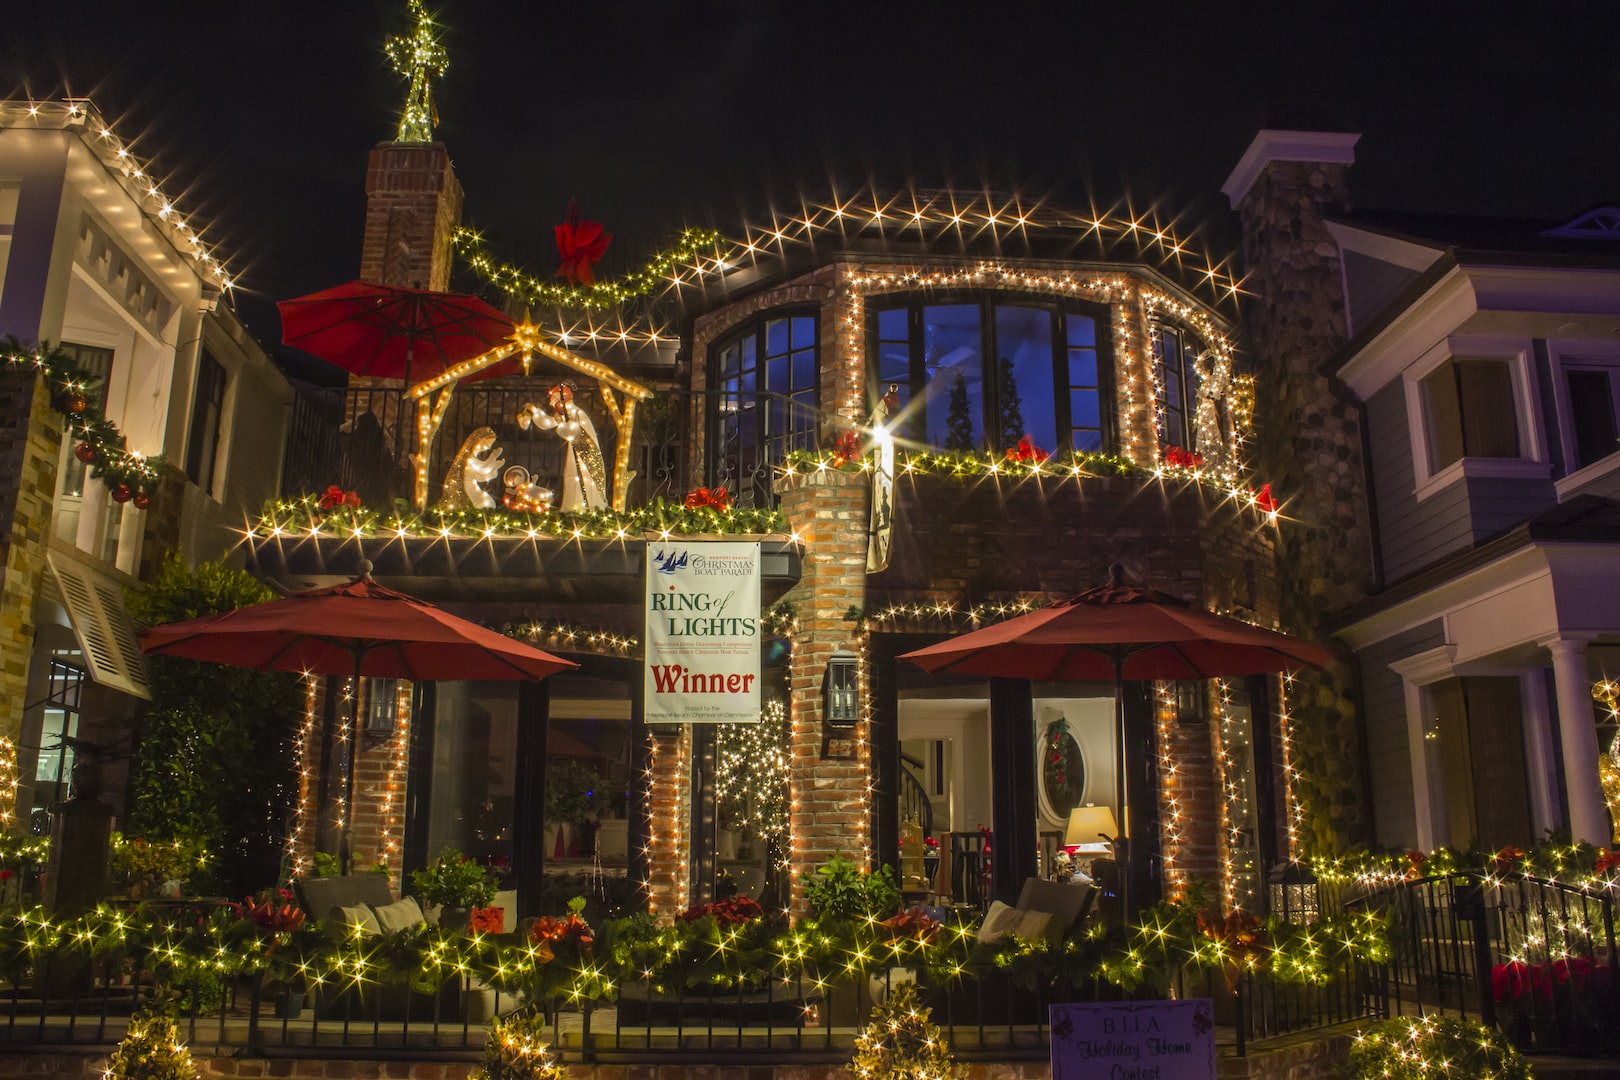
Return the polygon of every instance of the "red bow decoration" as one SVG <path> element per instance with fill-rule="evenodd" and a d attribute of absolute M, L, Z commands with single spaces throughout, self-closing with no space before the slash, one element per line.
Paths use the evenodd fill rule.
<path fill-rule="evenodd" d="M 595 284 L 591 266 L 602 258 L 613 236 L 607 233 L 600 222 L 582 220 L 577 201 L 570 200 L 564 223 L 555 226 L 555 237 L 561 260 L 557 275 L 582 286 Z"/>
<path fill-rule="evenodd" d="M 1178 445 L 1172 445 L 1165 448 L 1163 452 L 1163 460 L 1166 465 L 1171 467 L 1192 468 L 1202 467 L 1205 463 L 1203 456 L 1195 451 L 1189 451 Z"/>
<path fill-rule="evenodd" d="M 834 445 L 833 456 L 833 463 L 835 467 L 841 466 L 858 459 L 861 455 L 861 441 L 859 433 L 853 430 L 847 430 L 839 436 Z"/>
<path fill-rule="evenodd" d="M 1409 866 L 1404 876 L 1406 880 L 1415 880 L 1423 876 L 1423 868 L 1427 860 L 1428 856 L 1420 850 L 1413 849 L 1406 852 L 1406 856 Z"/>
<path fill-rule="evenodd" d="M 690 509 L 711 508 L 718 511 L 725 511 L 730 507 L 731 499 L 725 487 L 721 486 L 714 488 L 700 487 L 688 493 L 685 498 L 684 505 Z"/>
<path fill-rule="evenodd" d="M 1277 513 L 1278 505 L 1272 494 L 1270 484 L 1266 483 L 1255 493 L 1254 506 L 1263 513 L 1272 514 Z"/>
<path fill-rule="evenodd" d="M 1036 446 L 1030 434 L 1025 434 L 1020 439 L 1015 447 L 1006 450 L 1007 459 L 1015 462 L 1039 464 L 1047 460 L 1049 455 L 1046 451 Z"/>
<path fill-rule="evenodd" d="M 1490 870 L 1494 873 L 1500 875 L 1510 874 L 1517 870 L 1520 862 L 1526 854 L 1522 849 L 1509 845 L 1492 854 Z"/>
<path fill-rule="evenodd" d="M 1600 876 L 1607 876 L 1620 862 L 1620 856 L 1606 848 L 1600 848 L 1596 854 L 1594 861 L 1594 873 Z"/>
<path fill-rule="evenodd" d="M 318 505 L 321 510 L 328 511 L 345 506 L 357 508 L 362 504 L 356 491 L 344 491 L 339 485 L 330 485 L 320 497 Z"/>

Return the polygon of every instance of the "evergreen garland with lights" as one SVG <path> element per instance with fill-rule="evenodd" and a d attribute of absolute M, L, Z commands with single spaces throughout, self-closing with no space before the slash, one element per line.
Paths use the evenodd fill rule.
<path fill-rule="evenodd" d="M 1530 1080 L 1532 1073 L 1529 1063 L 1499 1034 L 1478 1022 L 1457 1018 L 1443 1018 L 1430 1015 L 1416 1018 L 1401 1017 L 1385 1021 L 1355 1035 L 1347 1065 L 1347 1076 L 1369 1080 L 1433 1080 L 1452 1076 L 1461 1080 Z"/>
<path fill-rule="evenodd" d="M 481 234 L 474 230 L 460 226 L 452 235 L 452 246 L 465 263 L 496 287 L 527 304 L 589 310 L 611 307 L 647 294 L 666 281 L 676 268 L 695 263 L 706 254 L 715 261 L 722 245 L 730 246 L 719 233 L 711 229 L 691 228 L 684 231 L 673 246 L 655 254 L 643 268 L 614 280 L 606 280 L 583 286 L 536 277 L 508 264 L 498 263 L 486 252 Z"/>
<path fill-rule="evenodd" d="M 0 355 L 12 370 L 46 376 L 53 408 L 63 415 L 68 436 L 76 442 L 75 456 L 89 467 L 91 476 L 106 482 L 115 501 L 124 502 L 133 498 L 138 508 L 145 508 L 157 483 L 162 462 L 161 456 L 148 457 L 127 449 L 124 434 L 106 417 L 103 403 L 89 392 L 99 378 L 78 366 L 60 345 L 42 341 L 37 348 L 30 348 L 15 338 L 7 338 L 0 346 Z"/>
<path fill-rule="evenodd" d="M 851 1069 L 860 1080 L 944 1080 L 955 1073 L 948 1046 L 939 1026 L 931 1022 L 931 1009 L 919 1003 L 919 987 L 914 983 L 902 983 L 892 987 L 886 999 L 874 1008 L 869 1021 L 856 1040 Z"/>
<path fill-rule="evenodd" d="M 482 1067 L 471 1080 L 566 1080 L 566 1069 L 549 1048 L 545 1040 L 545 1026 L 543 1017 L 533 1013 L 516 1013 L 494 1021 L 486 1041 Z"/>
<path fill-rule="evenodd" d="M 181 1040 L 179 1028 L 173 1013 L 164 1005 L 155 1002 L 131 1016 L 126 1036 L 119 1044 L 109 1059 L 104 1074 L 105 1080 L 196 1080 L 198 1072 L 190 1052 Z"/>

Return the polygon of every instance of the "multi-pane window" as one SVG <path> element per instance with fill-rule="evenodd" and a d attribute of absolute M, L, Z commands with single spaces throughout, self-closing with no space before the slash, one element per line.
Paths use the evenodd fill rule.
<path fill-rule="evenodd" d="M 204 491 L 212 493 L 218 457 L 218 445 L 227 381 L 226 371 L 213 356 L 204 349 L 199 356 L 198 373 L 187 448 L 187 476 Z"/>
<path fill-rule="evenodd" d="M 1508 359 L 1452 358 L 1448 358 L 1421 380 L 1429 471 L 1435 473 L 1465 457 L 1516 458 L 1521 454 L 1513 376 Z"/>
<path fill-rule="evenodd" d="M 80 695 L 87 676 L 81 667 L 53 657 L 50 666 L 38 755 L 34 774 L 33 799 L 30 821 L 32 832 L 48 831 L 48 808 L 68 797 L 75 752 L 67 740 L 77 737 L 80 717 Z"/>
<path fill-rule="evenodd" d="M 1202 351 L 1200 341 L 1180 329 L 1160 324 L 1152 328 L 1157 388 L 1157 406 L 1158 434 L 1161 447 L 1180 446 L 1188 450 L 1197 450 L 1197 399 L 1199 380 L 1196 366 Z"/>
<path fill-rule="evenodd" d="M 815 448 L 819 400 L 817 317 L 812 313 L 767 316 L 751 322 L 716 346 L 714 354 L 714 403 L 710 411 L 715 435 L 710 466 L 711 484 L 727 486 L 741 506 L 771 506 L 773 473 L 791 450 Z"/>
<path fill-rule="evenodd" d="M 1100 358 L 1096 315 L 1084 310 L 1065 310 L 999 297 L 934 304 L 898 300 L 884 307 L 874 303 L 875 336 L 872 382 L 877 397 L 896 385 L 901 417 L 895 431 L 901 439 L 938 451 L 999 451 L 1013 448 L 1026 438 L 1042 450 L 1100 450 L 1105 446 L 1110 424 L 1106 359 Z"/>
<path fill-rule="evenodd" d="M 1620 367 L 1594 364 L 1577 366 L 1565 361 L 1564 370 L 1569 400 L 1571 433 L 1576 459 L 1567 465 L 1570 472 L 1620 452 Z"/>
<path fill-rule="evenodd" d="M 110 349 L 63 342 L 60 347 L 67 357 L 92 378 L 84 394 L 96 409 L 105 409 L 107 384 L 111 374 L 114 352 Z M 70 452 L 73 448 L 70 444 L 62 458 L 63 493 L 72 496 L 81 496 L 89 467 Z"/>

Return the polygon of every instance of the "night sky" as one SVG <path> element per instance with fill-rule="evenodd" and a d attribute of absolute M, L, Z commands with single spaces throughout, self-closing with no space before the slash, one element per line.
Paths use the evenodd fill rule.
<path fill-rule="evenodd" d="M 466 221 L 483 229 L 497 254 L 544 272 L 556 265 L 550 232 L 571 199 L 621 237 L 657 238 L 689 222 L 723 224 L 835 187 L 848 194 L 865 185 L 987 188 L 1079 207 L 1155 209 L 1223 252 L 1232 246 L 1232 222 L 1218 189 L 1259 125 L 1302 117 L 1362 133 L 1351 188 L 1360 207 L 1557 218 L 1620 196 L 1620 62 L 1612 44 L 1612 12 L 1597 4 L 1186 4 L 821 2 L 536 3 L 440 0 L 437 9 L 451 66 L 437 93 L 440 128 L 467 193 Z M 88 95 L 157 170 L 249 290 L 240 307 L 263 340 L 280 336 L 269 302 L 336 284 L 357 275 L 367 149 L 392 135 L 404 90 L 380 51 L 385 35 L 406 30 L 403 0 L 113 4 L 79 1 L 31 5 L 0 41 L 0 79 L 11 96 Z"/>

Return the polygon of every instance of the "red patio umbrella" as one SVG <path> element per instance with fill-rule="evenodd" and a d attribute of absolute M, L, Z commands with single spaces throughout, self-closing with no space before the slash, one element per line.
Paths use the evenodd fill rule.
<path fill-rule="evenodd" d="M 437 376 L 455 364 L 484 353 L 508 339 L 514 326 L 512 319 L 475 296 L 355 281 L 277 304 L 283 324 L 283 343 L 304 350 L 357 375 L 403 379 L 405 383 Z M 467 378 L 486 378 L 498 372 L 487 368 Z"/>
<path fill-rule="evenodd" d="M 1117 737 L 1116 770 L 1117 821 L 1128 838 L 1124 758 L 1126 738 L 1122 683 L 1127 680 L 1198 680 L 1272 673 L 1323 665 L 1334 655 L 1330 649 L 1298 641 L 1285 635 L 1197 608 L 1170 594 L 1124 583 L 1122 566 L 1113 565 L 1109 582 L 1032 612 L 901 655 L 930 673 L 991 676 L 1043 681 L 1114 681 Z"/>
<path fill-rule="evenodd" d="M 425 602 L 379 585 L 369 577 L 370 563 L 362 560 L 360 577 L 349 583 L 300 592 L 258 605 L 139 631 L 144 653 L 216 662 L 260 670 L 353 676 L 357 688 L 361 677 L 408 679 L 412 681 L 538 679 L 578 665 L 465 620 Z M 351 759 L 345 790 L 345 847 L 352 808 L 355 762 Z M 359 754 L 358 719 L 356 714 L 351 756 Z"/>

